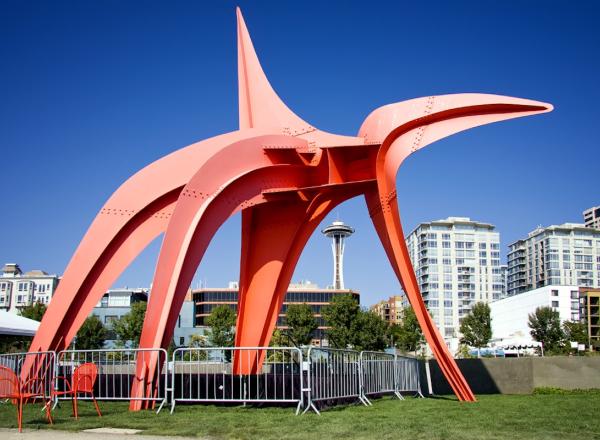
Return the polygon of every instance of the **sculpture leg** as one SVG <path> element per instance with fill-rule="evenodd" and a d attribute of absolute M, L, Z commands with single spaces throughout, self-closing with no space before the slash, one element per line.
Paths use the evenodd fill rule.
<path fill-rule="evenodd" d="M 307 222 L 311 215 L 308 202 L 295 202 L 271 203 L 255 208 L 248 212 L 244 211 L 242 230 L 242 264 L 240 274 L 240 293 L 238 303 L 238 319 L 236 329 L 236 347 L 268 346 L 274 330 L 295 267 L 305 244 L 319 222 Z M 252 353 L 234 360 L 233 370 L 235 374 L 255 374 L 265 358 L 262 352 L 257 360 L 256 355 Z"/>
<path fill-rule="evenodd" d="M 329 212 L 342 201 L 359 194 L 359 186 L 350 190 L 339 191 L 335 194 L 326 192 L 317 195 L 309 202 L 294 202 L 272 203 L 255 207 L 249 212 L 244 211 L 242 227 L 242 264 L 240 274 L 240 294 L 238 302 L 238 319 L 235 345 L 239 347 L 265 347 L 269 345 L 289 284 L 298 261 L 307 242 L 314 231 Z M 244 355 L 239 361 L 234 360 L 233 371 L 237 374 L 255 374 L 262 364 L 265 354 L 261 353 L 258 359 L 252 354 Z"/>
<path fill-rule="evenodd" d="M 308 202 L 297 201 L 269 203 L 244 210 L 242 214 L 242 249 L 235 347 L 259 347 L 269 341 L 287 290 L 287 286 L 278 286 L 287 257 L 297 233 L 301 226 L 308 206 Z M 234 357 L 233 370 L 235 374 L 255 374 L 264 354 L 258 360 L 255 353 L 248 352 Z M 285 280 L 281 280 L 280 284 L 284 284 Z"/>
<path fill-rule="evenodd" d="M 397 201 L 395 197 L 382 199 L 378 192 L 373 191 L 366 194 L 366 200 L 372 220 L 392 266 L 413 308 L 426 340 L 439 364 L 441 369 L 459 400 L 474 401 L 474 396 L 431 318 L 422 299 L 406 245 L 398 211 Z"/>

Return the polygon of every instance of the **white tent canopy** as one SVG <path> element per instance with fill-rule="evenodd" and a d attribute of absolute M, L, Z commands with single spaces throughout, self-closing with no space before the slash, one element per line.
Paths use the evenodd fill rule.
<path fill-rule="evenodd" d="M 0 335 L 34 336 L 40 324 L 38 321 L 30 319 L 11 313 L 4 311 L 0 311 Z"/>

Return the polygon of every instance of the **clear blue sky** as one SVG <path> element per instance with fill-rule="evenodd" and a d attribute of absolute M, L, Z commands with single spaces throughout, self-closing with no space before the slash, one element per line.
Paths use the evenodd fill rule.
<path fill-rule="evenodd" d="M 599 167 L 600 81 L 600 3 L 595 1 L 351 2 L 234 2 L 20 1 L 5 0 L 0 3 L 0 129 L 2 202 L 0 262 L 18 262 L 24 270 L 39 269 L 61 274 L 83 234 L 107 198 L 127 177 L 157 158 L 196 141 L 237 128 L 236 38 L 235 5 L 240 4 L 266 74 L 282 98 L 302 117 L 323 130 L 354 135 L 369 112 L 382 105 L 425 95 L 467 92 L 496 93 L 546 101 L 556 106 L 553 113 L 477 128 L 434 144 L 409 158 L 397 176 L 399 202 L 406 233 L 419 223 L 449 216 L 466 216 L 497 225 L 505 255 L 506 245 L 538 226 L 582 220 L 582 210 L 600 203 Z M 356 234 L 346 243 L 346 285 L 361 290 L 365 305 L 400 291 L 372 227 L 362 198 L 342 204 L 326 221 L 339 218 L 356 227 Z M 197 273 L 195 283 L 205 280 L 210 287 L 222 286 L 239 276 L 239 220 L 237 216 L 221 227 Z M 328 241 L 318 233 L 309 241 L 293 280 L 308 279 L 323 285 L 331 284 L 331 254 Z M 159 245 L 156 241 L 123 275 L 116 285 L 147 286 L 151 281 Z"/>

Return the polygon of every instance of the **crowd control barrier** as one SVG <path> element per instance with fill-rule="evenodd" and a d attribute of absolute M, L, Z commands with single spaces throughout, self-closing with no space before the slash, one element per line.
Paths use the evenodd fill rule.
<path fill-rule="evenodd" d="M 368 405 L 362 394 L 362 383 L 360 359 L 360 353 L 352 350 L 324 348 L 320 347 L 310 347 L 307 355 L 308 367 L 308 378 L 307 382 L 308 402 L 304 413 L 311 409 L 320 414 L 314 402 L 323 401 L 336 401 L 348 399 L 357 399 L 364 404 Z"/>
<path fill-rule="evenodd" d="M 168 376 L 167 353 L 164 349 L 102 349 L 100 350 L 67 350 L 59 352 L 56 361 L 56 376 L 63 377 L 69 380 L 78 366 L 85 363 L 94 363 L 98 369 L 98 375 L 94 389 L 95 400 L 136 400 L 147 401 L 153 404 L 160 402 L 158 413 L 167 400 L 167 380 Z M 145 375 L 138 377 L 137 371 L 140 365 L 144 369 L 152 365 L 156 365 L 155 375 Z M 55 380 L 54 388 L 58 391 L 67 391 L 67 385 L 64 379 Z M 143 387 L 143 392 L 135 394 L 131 393 L 135 385 Z M 78 399 L 91 399 L 91 396 L 78 396 Z M 70 399 L 70 397 L 63 397 L 60 399 Z"/>
<path fill-rule="evenodd" d="M 402 400 L 403 398 L 398 389 L 396 382 L 396 356 L 393 354 L 369 351 L 364 351 L 360 353 L 360 360 L 362 375 L 362 394 L 365 401 L 370 404 L 367 396 L 372 395 L 376 395 L 393 394 Z"/>
<path fill-rule="evenodd" d="M 397 393 L 411 393 L 423 397 L 420 381 L 419 361 L 417 359 L 403 356 L 396 356 L 395 364 L 396 388 Z"/>
<path fill-rule="evenodd" d="M 296 415 L 304 404 L 304 380 L 302 372 L 303 356 L 301 349 L 289 347 L 225 347 L 220 348 L 179 348 L 174 351 L 171 367 L 171 412 L 173 412 L 177 402 L 250 403 L 296 403 Z M 238 374 L 233 368 L 239 369 Z"/>
<path fill-rule="evenodd" d="M 413 358 L 380 352 L 337 349 L 322 347 L 309 347 L 305 355 L 301 349 L 293 347 L 201 347 L 175 349 L 170 363 L 165 349 L 131 349 L 67 350 L 59 352 L 18 353 L 0 354 L 0 366 L 10 369 L 28 383 L 25 391 L 41 395 L 46 399 L 52 398 L 52 391 L 67 391 L 68 385 L 64 380 L 69 380 L 78 366 L 87 363 L 94 363 L 98 370 L 94 391 L 95 400 L 142 400 L 153 406 L 160 403 L 157 413 L 170 401 L 172 413 L 177 403 L 277 403 L 296 404 L 296 415 L 303 407 L 305 414 L 310 408 L 320 415 L 318 405 L 333 405 L 350 401 L 360 402 L 367 406 L 371 404 L 369 397 L 391 394 L 403 400 L 403 394 L 411 393 L 423 397 L 420 382 L 419 360 Z M 70 397 L 56 397 L 55 404 L 61 399 Z M 77 399 L 92 399 L 84 395 Z"/>
<path fill-rule="evenodd" d="M 52 351 L 43 351 L 45 352 L 25 353 L 16 353 L 0 354 L 0 366 L 8 368 L 14 372 L 23 381 L 24 385 L 21 392 L 40 395 L 45 399 L 51 399 L 52 384 L 52 380 L 55 374 L 55 362 L 56 354 Z M 28 371 L 23 370 L 27 367 Z"/>

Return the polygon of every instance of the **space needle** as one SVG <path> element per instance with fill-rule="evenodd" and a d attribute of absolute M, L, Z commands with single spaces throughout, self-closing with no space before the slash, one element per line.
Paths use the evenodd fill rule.
<path fill-rule="evenodd" d="M 344 224 L 342 221 L 334 221 L 331 225 L 322 230 L 323 234 L 332 239 L 332 248 L 334 264 L 333 281 L 333 289 L 344 289 L 343 270 L 343 256 L 345 244 L 345 239 L 350 236 L 355 232 L 354 228 Z"/>

